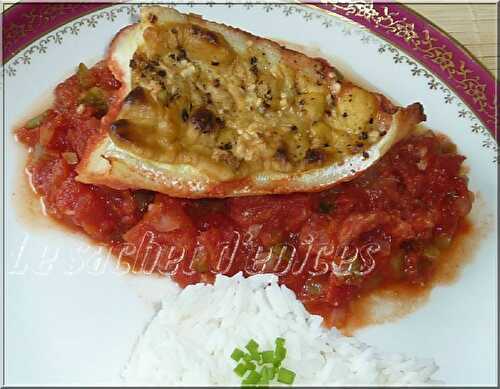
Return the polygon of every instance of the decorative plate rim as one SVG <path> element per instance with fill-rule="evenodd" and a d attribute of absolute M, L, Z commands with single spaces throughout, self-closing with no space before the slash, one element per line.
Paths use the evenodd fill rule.
<path fill-rule="evenodd" d="M 496 124 L 497 82 L 491 73 L 461 45 L 437 27 L 404 5 L 390 2 L 375 2 L 338 3 L 329 1 L 317 2 L 306 2 L 305 6 L 344 17 L 359 25 L 363 26 L 418 61 L 435 75 L 466 103 L 471 110 L 497 140 Z M 58 28 L 78 18 L 114 5 L 127 3 L 17 3 L 2 13 L 3 25 L 3 64 L 5 65 L 31 43 Z"/>

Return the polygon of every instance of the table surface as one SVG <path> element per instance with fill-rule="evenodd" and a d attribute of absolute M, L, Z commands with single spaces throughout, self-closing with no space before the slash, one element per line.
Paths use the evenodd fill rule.
<path fill-rule="evenodd" d="M 496 4 L 492 3 L 486 4 L 479 4 L 473 0 L 465 2 L 452 4 L 435 3 L 419 4 L 414 3 L 406 4 L 406 6 L 429 20 L 465 47 L 471 53 L 495 76 L 498 70 L 497 29 L 498 16 Z M 4 4 L 5 9 L 12 5 Z"/>
<path fill-rule="evenodd" d="M 456 4 L 405 4 L 411 9 L 432 22 L 438 27 L 447 33 L 472 53 L 493 75 L 497 75 L 498 67 L 497 30 L 498 16 L 496 4 L 478 4 L 471 1 L 466 3 Z"/>

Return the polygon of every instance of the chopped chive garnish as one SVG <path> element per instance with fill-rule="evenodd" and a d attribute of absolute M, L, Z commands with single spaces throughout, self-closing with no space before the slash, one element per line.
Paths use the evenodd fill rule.
<path fill-rule="evenodd" d="M 245 365 L 247 370 L 254 370 L 256 369 L 256 365 L 254 363 L 250 362 L 246 362 Z"/>
<path fill-rule="evenodd" d="M 270 350 L 272 351 L 265 351 L 261 353 L 261 355 L 263 363 L 272 363 L 274 359 L 274 351 Z"/>
<path fill-rule="evenodd" d="M 274 360 L 277 361 L 282 361 L 285 359 L 287 352 L 287 350 L 283 347 L 276 347 L 274 354 Z"/>
<path fill-rule="evenodd" d="M 259 345 L 255 340 L 251 339 L 247 344 L 245 347 L 250 353 L 258 351 Z"/>
<path fill-rule="evenodd" d="M 275 369 L 274 367 L 270 367 L 264 366 L 261 371 L 261 375 L 269 381 L 273 379 L 275 375 Z"/>
<path fill-rule="evenodd" d="M 273 379 L 281 383 L 290 385 L 294 382 L 296 374 L 292 371 L 280 366 L 287 356 L 287 351 L 284 338 L 277 338 L 275 341 L 275 349 L 259 352 L 259 345 L 255 340 L 251 339 L 245 347 L 248 353 L 239 348 L 235 348 L 230 357 L 235 361 L 240 363 L 233 370 L 238 376 L 242 378 L 242 386 L 255 386 L 266 387 L 273 384 Z"/>
<path fill-rule="evenodd" d="M 250 352 L 250 356 L 252 361 L 257 361 L 255 362 L 261 363 L 261 353 L 257 352 Z"/>
<path fill-rule="evenodd" d="M 250 354 L 245 353 L 243 357 L 241 358 L 245 361 L 248 362 L 252 362 L 252 358 Z"/>
<path fill-rule="evenodd" d="M 233 370 L 238 376 L 243 377 L 247 370 L 246 364 L 242 363 L 241 363 L 237 365 Z"/>
<path fill-rule="evenodd" d="M 242 358 L 245 354 L 241 349 L 237 348 L 236 347 L 231 355 L 231 358 L 237 362 Z"/>
<path fill-rule="evenodd" d="M 277 378 L 278 382 L 283 383 L 288 385 L 292 385 L 294 381 L 296 374 L 292 371 L 285 368 L 280 368 L 278 372 L 278 374 Z"/>
<path fill-rule="evenodd" d="M 261 375 L 255 371 L 251 371 L 250 373 L 245 380 L 243 380 L 242 384 L 245 385 L 254 385 L 258 383 L 261 377 Z"/>

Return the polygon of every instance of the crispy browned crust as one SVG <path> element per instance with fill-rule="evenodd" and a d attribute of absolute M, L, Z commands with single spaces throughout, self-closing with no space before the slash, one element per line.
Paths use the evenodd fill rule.
<path fill-rule="evenodd" d="M 123 100 L 126 94 L 125 86 L 122 83 L 122 87 L 115 92 L 113 99 L 113 103 L 109 106 L 108 113 L 101 119 L 101 123 L 98 134 L 89 139 L 87 143 L 86 148 L 80 162 L 75 169 L 78 174 L 85 170 L 89 163 L 92 156 L 92 153 L 100 143 L 104 141 L 108 136 L 108 130 L 110 125 L 119 114 Z M 115 62 L 110 59 L 112 53 L 118 43 L 124 32 L 129 31 L 137 24 L 133 24 L 123 28 L 112 38 L 105 60 L 108 67 L 118 81 L 123 80 L 123 74 L 122 70 Z M 124 188 L 118 188 L 118 183 L 110 183 L 114 185 L 103 184 L 118 189 L 126 189 Z"/>
<path fill-rule="evenodd" d="M 196 198 L 211 197 L 222 197 L 301 192 L 312 192 L 326 189 L 344 181 L 353 179 L 386 153 L 392 145 L 404 137 L 419 123 L 425 120 L 422 104 L 415 103 L 405 108 L 396 107 L 384 95 L 376 94 L 379 104 L 379 109 L 389 135 L 384 141 L 376 144 L 369 161 L 355 160 L 329 173 L 325 171 L 324 176 L 309 177 L 307 172 L 262 181 L 253 177 L 225 182 L 204 182 L 201 176 L 180 175 L 147 165 L 141 158 L 130 155 L 122 158 L 99 155 L 100 148 L 105 150 L 110 141 L 108 134 L 108 128 L 118 114 L 127 91 L 124 82 L 122 87 L 117 91 L 115 103 L 111 105 L 109 112 L 103 119 L 99 135 L 90 140 L 85 153 L 76 170 L 80 175 L 76 178 L 83 182 L 107 186 L 118 189 L 149 189 L 176 197 Z M 312 58 L 265 38 L 259 37 L 237 28 L 205 21 L 198 15 L 190 14 L 185 16 L 188 22 L 197 24 L 208 29 L 222 28 L 238 37 L 257 43 L 264 44 L 279 55 L 281 60 L 286 62 L 289 66 L 303 70 L 307 69 L 320 77 L 335 79 L 338 72 L 323 58 Z M 107 58 L 107 64 L 117 79 L 123 82 L 124 78 L 123 69 L 114 61 L 112 54 L 122 38 L 138 25 L 131 25 L 121 30 L 114 38 L 110 45 Z M 90 167 L 97 157 L 103 157 L 109 166 L 106 172 L 96 172 Z M 341 94 L 347 91 L 355 85 L 344 80 Z M 156 9 L 162 7 L 150 7 Z"/>
<path fill-rule="evenodd" d="M 286 47 L 272 40 L 254 35 L 247 31 L 242 30 L 236 27 L 230 26 L 223 23 L 218 23 L 216 24 L 233 33 L 237 34 L 246 38 L 246 40 L 251 41 L 257 44 L 262 43 L 268 45 L 279 52 L 281 57 L 288 65 L 297 69 L 312 69 L 316 72 L 321 74 L 326 78 L 330 72 L 338 75 L 338 71 L 332 66 L 325 59 L 317 57 L 315 58 L 306 56 L 306 55 L 298 51 Z M 209 29 L 213 24 L 213 22 L 205 21 L 199 14 L 190 13 L 185 16 L 187 16 L 188 22 L 196 24 Z"/>

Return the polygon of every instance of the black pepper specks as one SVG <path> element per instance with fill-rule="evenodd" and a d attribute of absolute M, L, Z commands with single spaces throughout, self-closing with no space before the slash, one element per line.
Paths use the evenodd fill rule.
<path fill-rule="evenodd" d="M 215 116 L 213 112 L 205 108 L 199 108 L 192 115 L 190 120 L 193 125 L 193 127 L 199 131 L 204 134 L 213 133 L 216 129 L 216 125 Z"/>
<path fill-rule="evenodd" d="M 363 151 L 362 155 L 364 159 L 368 159 L 369 157 L 369 153 L 365 151 Z"/>
<path fill-rule="evenodd" d="M 306 151 L 305 160 L 309 163 L 315 163 L 324 161 L 324 160 L 326 156 L 324 152 L 320 150 L 316 149 L 310 149 Z"/>
<path fill-rule="evenodd" d="M 207 105 L 208 104 L 212 104 L 213 102 L 212 97 L 210 93 L 206 93 L 205 96 Z"/>
<path fill-rule="evenodd" d="M 178 61 L 181 61 L 187 59 L 187 54 L 185 49 L 181 47 L 178 49 L 179 51 L 176 57 L 177 62 Z"/>
<path fill-rule="evenodd" d="M 281 162 L 286 162 L 288 159 L 288 155 L 286 149 L 282 147 L 281 147 L 277 149 L 275 155 L 274 154 L 275 159 Z"/>
<path fill-rule="evenodd" d="M 256 75 L 257 77 L 258 73 L 257 62 L 257 58 L 254 56 L 253 55 L 250 59 L 250 71 Z"/>
<path fill-rule="evenodd" d="M 219 43 L 218 38 L 216 33 L 214 32 L 193 24 L 191 27 L 191 30 L 192 34 L 196 36 L 213 45 L 217 45 Z"/>
<path fill-rule="evenodd" d="M 128 104 L 142 103 L 146 101 L 146 96 L 145 92 L 143 88 L 139 86 L 135 88 L 130 92 L 129 93 L 124 100 L 125 103 Z"/>
<path fill-rule="evenodd" d="M 148 20 L 151 24 L 155 24 L 156 23 L 158 19 L 157 15 L 150 13 L 148 16 Z"/>

